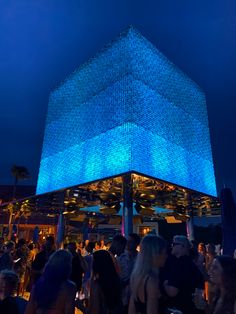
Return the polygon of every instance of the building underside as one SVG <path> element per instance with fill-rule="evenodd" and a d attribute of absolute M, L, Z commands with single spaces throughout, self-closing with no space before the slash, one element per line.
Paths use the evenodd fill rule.
<path fill-rule="evenodd" d="M 13 211 L 14 218 L 13 222 L 17 224 L 26 223 L 35 225 L 46 224 L 56 225 L 61 212 L 66 218 L 67 222 L 76 225 L 79 229 L 83 227 L 84 222 L 88 222 L 91 228 L 95 228 L 101 224 L 105 225 L 114 224 L 121 226 L 125 208 L 132 209 L 132 214 L 129 210 L 129 217 L 134 225 L 143 222 L 151 221 L 153 222 L 164 219 L 169 223 L 173 223 L 187 221 L 191 216 L 206 217 L 220 215 L 220 206 L 219 199 L 211 196 L 150 177 L 134 172 L 129 172 L 118 176 L 109 178 L 48 193 L 33 196 L 20 200 L 2 205 L 1 216 L 2 222 L 7 212 Z M 129 231 L 133 228 L 131 225 Z"/>

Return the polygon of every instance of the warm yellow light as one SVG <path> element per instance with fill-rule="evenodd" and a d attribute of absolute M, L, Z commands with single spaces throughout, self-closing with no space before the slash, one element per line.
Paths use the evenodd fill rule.
<path fill-rule="evenodd" d="M 165 218 L 168 224 L 169 223 L 182 223 L 182 221 L 181 220 L 177 220 L 174 216 L 166 216 Z"/>

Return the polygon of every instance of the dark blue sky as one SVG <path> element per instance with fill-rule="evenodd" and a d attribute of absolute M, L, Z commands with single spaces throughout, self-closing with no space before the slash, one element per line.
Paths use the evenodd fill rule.
<path fill-rule="evenodd" d="M 163 53 L 197 83 L 206 94 L 213 154 L 218 190 L 225 184 L 236 192 L 236 140 L 236 35 L 236 0 L 200 0 L 196 1 L 178 0 L 33 0 L 0 0 L 0 136 L 1 140 L 0 163 L 0 184 L 10 184 L 14 181 L 10 173 L 10 168 L 14 164 L 27 166 L 33 178 L 23 183 L 28 184 L 36 184 L 40 159 L 49 93 L 76 68 L 99 50 L 106 43 L 117 36 L 123 29 L 132 24 Z"/>

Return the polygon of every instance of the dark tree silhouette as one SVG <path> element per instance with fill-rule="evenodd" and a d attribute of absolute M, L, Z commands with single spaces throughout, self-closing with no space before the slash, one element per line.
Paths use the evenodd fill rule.
<path fill-rule="evenodd" d="M 23 166 L 19 166 L 13 165 L 11 169 L 11 172 L 15 179 L 14 181 L 12 197 L 13 201 L 15 199 L 16 189 L 17 185 L 19 181 L 19 180 L 23 180 L 31 178 L 29 172 L 27 168 Z"/>
<path fill-rule="evenodd" d="M 29 172 L 27 168 L 23 166 L 19 166 L 13 165 L 11 169 L 11 172 L 15 179 L 14 182 L 12 196 L 12 201 L 16 200 L 15 199 L 16 193 L 16 188 L 19 181 L 19 180 L 23 180 L 31 178 Z M 13 206 L 10 206 L 9 215 L 9 219 L 8 226 L 9 230 L 8 237 L 10 241 L 12 234 L 12 228 L 13 210 Z"/>

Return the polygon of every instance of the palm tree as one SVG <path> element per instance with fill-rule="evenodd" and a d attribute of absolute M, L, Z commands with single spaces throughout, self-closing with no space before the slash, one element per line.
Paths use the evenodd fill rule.
<path fill-rule="evenodd" d="M 15 179 L 14 182 L 12 196 L 12 201 L 14 201 L 15 200 L 16 190 L 17 185 L 19 180 L 22 180 L 29 179 L 30 175 L 28 170 L 27 168 L 23 166 L 19 166 L 13 165 L 11 169 L 11 172 Z M 8 238 L 10 241 L 12 234 L 12 226 L 13 210 L 13 206 L 10 206 L 9 215 L 8 229 L 9 229 Z"/>
<path fill-rule="evenodd" d="M 12 198 L 13 200 L 15 199 L 16 187 L 18 183 L 19 180 L 23 180 L 31 178 L 29 172 L 27 168 L 23 166 L 18 166 L 14 165 L 11 169 L 11 172 L 15 179 L 14 181 L 13 192 Z"/>

